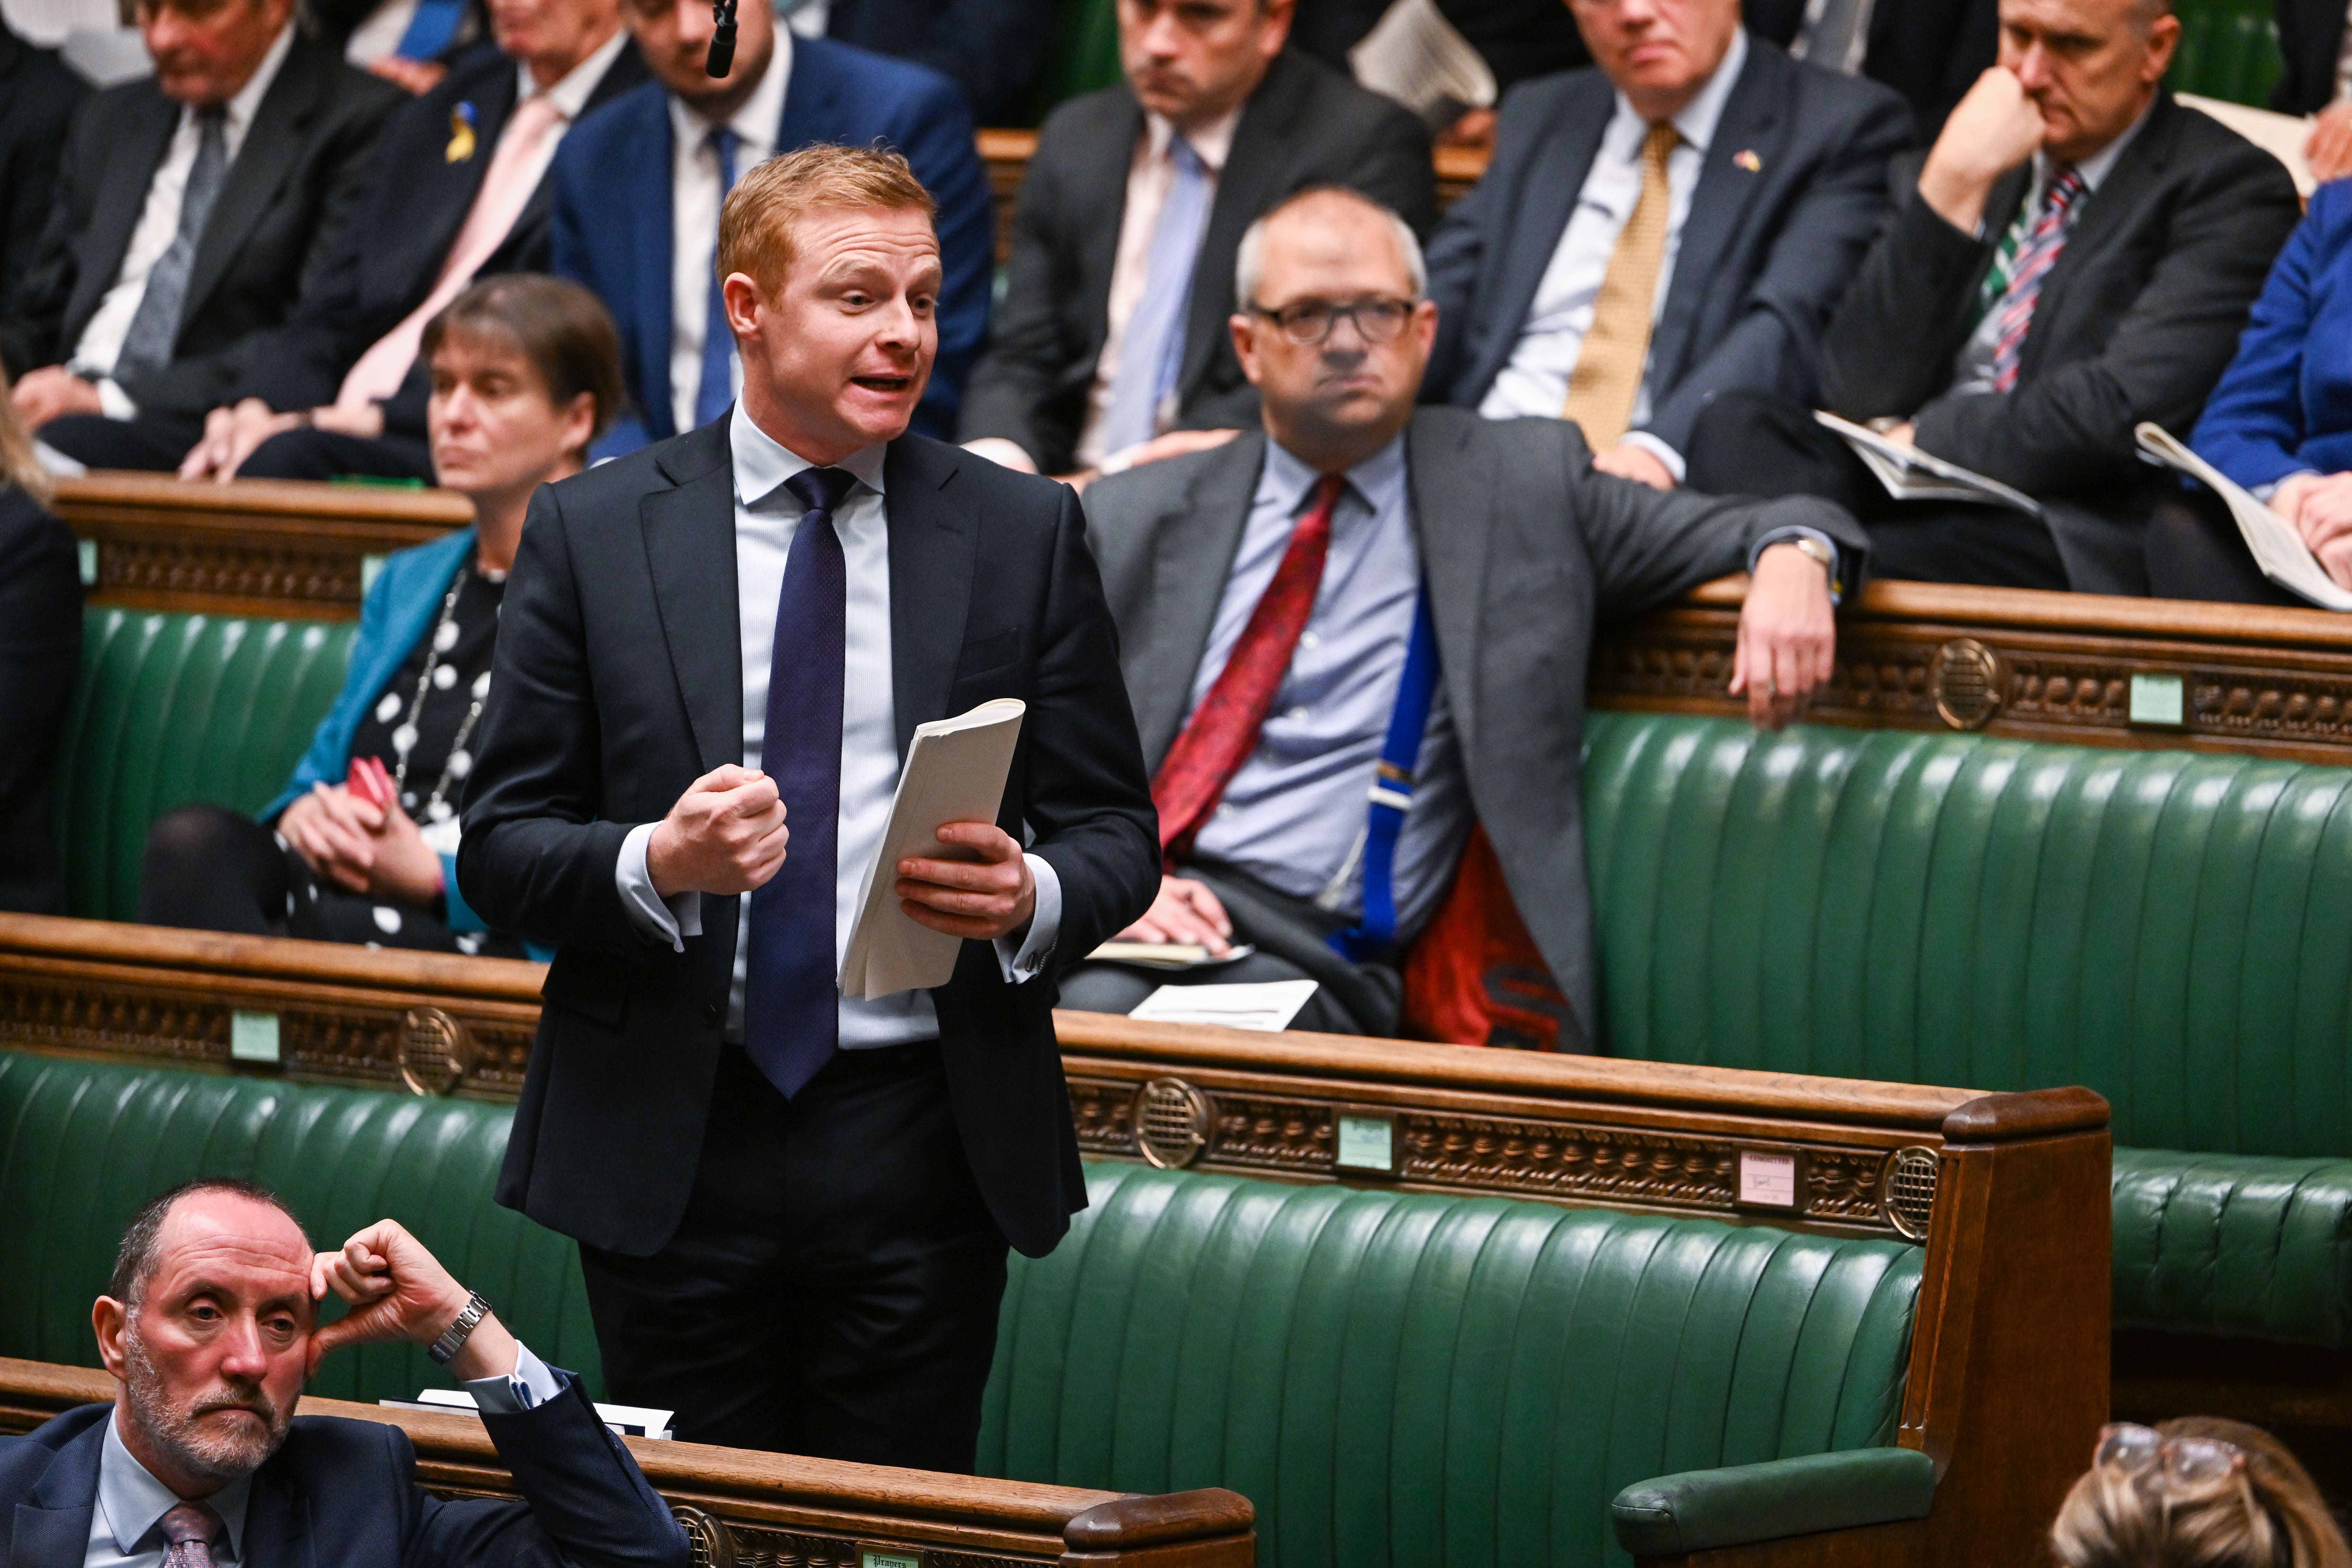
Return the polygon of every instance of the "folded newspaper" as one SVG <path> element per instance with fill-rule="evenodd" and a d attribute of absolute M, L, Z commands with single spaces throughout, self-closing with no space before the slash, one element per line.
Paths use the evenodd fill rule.
<path fill-rule="evenodd" d="M 1844 438 L 1894 499 L 1905 500 L 1942 500 L 2011 507 L 2040 518 L 2042 508 L 2030 497 L 2014 489 L 1913 447 L 1894 441 L 1870 429 L 1824 411 L 1816 411 L 1817 421 Z"/>
<path fill-rule="evenodd" d="M 2199 479 L 2224 500 L 2257 564 L 2270 581 L 2319 606 L 2340 611 L 2352 609 L 2352 593 L 2336 584 L 2311 552 L 2294 525 L 2224 476 L 2167 431 L 2152 422 L 2141 422 L 2135 432 L 2140 449 L 2155 461 Z"/>
<path fill-rule="evenodd" d="M 939 828 L 952 822 L 995 822 L 1025 708 L 1018 700 L 999 698 L 961 715 L 916 726 L 885 830 L 862 882 L 856 918 L 844 956 L 839 984 L 845 995 L 870 999 L 908 990 L 938 987 L 950 979 L 961 949 L 961 939 L 919 925 L 906 915 L 894 890 L 898 861 L 908 857 L 976 861 L 979 853 L 967 847 L 944 845 L 935 837 Z"/>

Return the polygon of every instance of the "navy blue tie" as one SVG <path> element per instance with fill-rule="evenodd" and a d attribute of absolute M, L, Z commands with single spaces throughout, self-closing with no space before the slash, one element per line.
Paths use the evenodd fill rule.
<path fill-rule="evenodd" d="M 827 1064 L 838 1047 L 836 905 L 840 773 L 845 635 L 845 561 L 833 519 L 856 479 L 844 469 L 804 468 L 783 484 L 808 509 L 792 538 L 776 616 L 761 759 L 787 809 L 788 851 L 777 875 L 751 895 L 745 1006 L 746 1048 L 754 1065 L 787 1097 L 797 1094 Z"/>
<path fill-rule="evenodd" d="M 732 365 L 735 346 L 727 317 L 720 281 L 716 275 L 716 240 L 708 298 L 701 370 L 695 406 L 696 426 L 709 424 L 719 416 L 733 399 Z M 724 126 L 715 128 L 709 136 L 719 174 L 721 206 L 735 180 L 735 155 L 741 138 L 730 129 Z"/>

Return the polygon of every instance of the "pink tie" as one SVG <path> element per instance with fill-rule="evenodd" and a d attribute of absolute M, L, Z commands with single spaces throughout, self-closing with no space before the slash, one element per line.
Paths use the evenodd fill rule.
<path fill-rule="evenodd" d="M 215 1568 L 212 1547 L 227 1534 L 224 1520 L 208 1503 L 184 1502 L 164 1513 L 159 1523 L 167 1543 L 163 1568 Z"/>
<path fill-rule="evenodd" d="M 524 177 L 539 166 L 536 155 L 549 135 L 566 117 L 547 93 L 540 92 L 522 101 L 499 138 L 492 162 L 434 288 L 425 301 L 364 353 L 347 375 L 335 400 L 340 407 L 357 408 L 396 393 L 415 357 L 425 325 L 471 281 L 476 271 L 505 240 L 537 181 Z"/>

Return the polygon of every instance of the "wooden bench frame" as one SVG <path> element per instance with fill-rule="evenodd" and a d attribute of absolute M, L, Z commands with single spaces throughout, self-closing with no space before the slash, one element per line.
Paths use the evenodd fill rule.
<path fill-rule="evenodd" d="M 2107 1107 L 2085 1089 L 2011 1094 L 1300 1034 L 1264 1035 L 1066 1012 L 1055 1015 L 1082 1146 L 1094 1154 L 1293 1181 L 1328 1180 L 1699 1215 L 1841 1234 L 1918 1237 L 1923 1205 L 1927 1258 L 1898 1441 L 1935 1458 L 1942 1479 L 1927 1520 L 1672 1560 L 1721 1564 L 1971 1564 L 2030 1552 L 2108 1412 Z M 504 1100 L 515 1093 L 543 971 L 540 966 L 92 922 L 0 916 L 0 1047 Z M 1797 1202 L 1784 1208 L 1740 1202 L 1743 1157 L 1791 1158 Z M 278 1062 L 237 1062 L 230 1053 L 236 1013 L 275 1017 Z M 1386 1140 L 1388 1169 L 1362 1154 Z"/>
<path fill-rule="evenodd" d="M 919 1568 L 1249 1568 L 1255 1558 L 1254 1510 L 1238 1493 L 1214 1489 L 1154 1497 L 942 1475 L 667 1441 L 625 1438 L 639 1465 L 694 1538 L 697 1564 L 731 1568 L 738 1563 L 796 1562 L 809 1568 L 859 1568 L 867 1551 L 916 1558 Z M 478 1420 L 307 1397 L 300 1412 L 399 1426 L 415 1447 L 419 1481 L 443 1496 L 513 1496 L 515 1488 Z M 96 1370 L 0 1358 L 0 1432 L 25 1432 L 67 1408 L 116 1397 L 114 1379 Z"/>

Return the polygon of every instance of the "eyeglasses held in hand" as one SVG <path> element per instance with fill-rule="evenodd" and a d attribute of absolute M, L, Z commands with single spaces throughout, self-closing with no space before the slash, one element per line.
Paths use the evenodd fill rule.
<path fill-rule="evenodd" d="M 1300 300 L 1274 310 L 1252 301 L 1247 308 L 1254 313 L 1270 320 L 1287 341 L 1304 347 L 1324 343 L 1341 319 L 1350 321 L 1360 337 L 1369 344 L 1384 344 L 1398 337 L 1415 308 L 1411 301 L 1384 297 L 1371 297 L 1343 305 L 1315 300 Z"/>
<path fill-rule="evenodd" d="M 2149 1426 L 2117 1422 L 2102 1427 L 2094 1458 L 2095 1468 L 2107 1468 L 2135 1475 L 2154 1467 L 2165 1480 L 2191 1485 L 2208 1484 L 2224 1479 L 2246 1465 L 2245 1453 L 2235 1445 L 2221 1439 L 2193 1436 L 2168 1437 Z"/>

